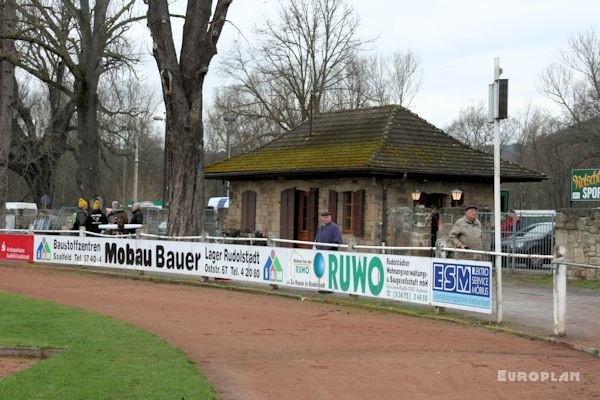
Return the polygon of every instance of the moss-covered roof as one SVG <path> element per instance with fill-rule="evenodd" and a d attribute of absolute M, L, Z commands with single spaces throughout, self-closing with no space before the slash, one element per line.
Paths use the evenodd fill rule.
<path fill-rule="evenodd" d="M 493 156 L 470 148 L 401 106 L 392 105 L 363 109 L 319 114 L 314 117 L 311 131 L 308 121 L 261 148 L 206 166 L 205 171 L 207 179 L 263 179 L 283 176 L 287 177 L 360 176 L 386 176 L 404 174 L 485 179 L 493 179 Z M 538 181 L 545 179 L 544 175 L 503 160 L 501 166 L 502 181 Z"/>

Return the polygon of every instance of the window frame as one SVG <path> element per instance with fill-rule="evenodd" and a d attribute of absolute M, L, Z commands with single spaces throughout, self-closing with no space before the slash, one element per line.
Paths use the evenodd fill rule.
<path fill-rule="evenodd" d="M 354 226 L 355 216 L 354 214 L 356 206 L 356 192 L 352 191 L 343 191 L 342 194 L 342 216 L 341 227 L 342 233 L 353 234 L 354 232 Z M 349 228 L 347 228 L 347 222 L 349 222 Z"/>

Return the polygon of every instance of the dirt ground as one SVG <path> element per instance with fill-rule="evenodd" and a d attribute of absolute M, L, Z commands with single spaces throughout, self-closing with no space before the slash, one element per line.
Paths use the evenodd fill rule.
<path fill-rule="evenodd" d="M 442 398 L 447 399 L 483 398 L 528 399 L 573 398 L 584 399 L 600 397 L 600 360 L 589 355 L 560 345 L 530 340 L 484 329 L 450 323 L 279 297 L 200 287 L 163 284 L 60 271 L 1 265 L 0 270 L 0 290 L 20 293 L 105 314 L 154 332 L 184 351 L 207 377 L 222 399 L 397 399 L 401 398 L 422 399 Z M 579 382 L 539 381 L 539 375 L 547 372 L 557 378 L 564 372 L 579 373 Z M 509 378 L 513 372 L 525 372 L 534 382 L 499 382 L 499 371 L 506 371 Z"/>
<path fill-rule="evenodd" d="M 28 368 L 40 360 L 34 359 L 21 358 L 7 357 L 0 357 L 0 379 L 10 375 L 18 372 L 24 369 Z"/>

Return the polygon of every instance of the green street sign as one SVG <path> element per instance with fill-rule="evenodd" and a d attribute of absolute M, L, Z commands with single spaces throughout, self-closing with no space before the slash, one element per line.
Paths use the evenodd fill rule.
<path fill-rule="evenodd" d="M 571 175 L 571 201 L 600 201 L 600 169 L 573 169 Z"/>

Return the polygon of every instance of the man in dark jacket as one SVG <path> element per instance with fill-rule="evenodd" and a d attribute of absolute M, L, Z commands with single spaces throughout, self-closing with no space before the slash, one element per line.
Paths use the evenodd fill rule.
<path fill-rule="evenodd" d="M 86 200 L 81 197 L 78 202 L 78 207 L 75 213 L 73 214 L 71 222 L 71 230 L 78 230 L 85 225 L 87 218 L 87 212 L 88 204 Z"/>
<path fill-rule="evenodd" d="M 108 220 L 107 216 L 102 212 L 99 199 L 95 199 L 92 206 L 92 210 L 89 214 L 86 221 L 85 226 L 87 231 L 95 233 L 100 233 L 101 231 L 99 227 L 100 224 L 107 224 Z"/>
<path fill-rule="evenodd" d="M 321 213 L 322 224 L 319 228 L 317 232 L 315 242 L 324 243 L 342 244 L 342 237 L 341 232 L 339 227 L 336 223 L 332 221 L 331 213 L 328 211 L 324 211 L 326 212 Z M 316 248 L 322 250 L 337 250 L 339 247 L 331 246 L 321 246 L 317 245 Z"/>
<path fill-rule="evenodd" d="M 132 206 L 132 215 L 129 224 L 143 224 L 143 215 L 141 211 L 141 207 L 140 203 L 134 203 Z M 128 232 L 134 234 L 135 234 L 136 230 L 137 229 L 132 229 Z"/>

